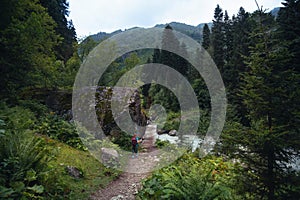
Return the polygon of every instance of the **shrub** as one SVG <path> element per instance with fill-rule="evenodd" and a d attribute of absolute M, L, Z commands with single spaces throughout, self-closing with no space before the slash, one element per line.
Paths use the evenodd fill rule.
<path fill-rule="evenodd" d="M 220 158 L 212 157 L 201 160 L 189 154 L 186 154 L 174 164 L 155 172 L 152 176 L 143 182 L 143 188 L 138 195 L 140 199 L 204 199 L 208 200 L 217 199 L 242 199 L 236 194 L 235 187 L 235 180 L 236 176 L 235 172 L 236 166 L 229 162 L 225 162 Z"/>
<path fill-rule="evenodd" d="M 166 130 L 170 130 L 174 129 L 177 130 L 179 129 L 180 121 L 180 113 L 169 112 L 167 116 L 167 119 L 164 125 L 163 129 Z"/>
<path fill-rule="evenodd" d="M 111 131 L 111 133 L 112 138 L 111 141 L 116 144 L 119 145 L 120 148 L 126 151 L 131 151 L 132 146 L 131 141 L 131 136 L 129 135 L 125 132 L 119 130 L 115 130 Z"/>
<path fill-rule="evenodd" d="M 41 103 L 36 100 L 19 100 L 19 105 L 25 108 L 27 108 L 34 113 L 36 117 L 40 117 L 46 115 L 44 114 L 49 112 L 49 110 L 46 105 L 45 105 Z"/>
<path fill-rule="evenodd" d="M 41 183 L 42 178 L 43 174 L 48 172 L 47 169 L 47 163 L 52 158 L 49 156 L 49 151 L 44 144 L 42 139 L 34 136 L 33 134 L 27 131 L 20 132 L 18 131 L 10 132 L 12 131 L 6 131 L 4 136 L 0 137 L 0 198 L 14 199 L 18 199 L 22 197 L 26 197 L 30 199 L 37 198 L 41 196 L 44 192 L 44 188 Z"/>
<path fill-rule="evenodd" d="M 155 146 L 159 148 L 165 147 L 170 145 L 170 142 L 168 141 L 163 141 L 159 139 L 157 139 L 155 143 Z"/>
<path fill-rule="evenodd" d="M 23 108 L 18 106 L 10 108 L 5 105 L 7 104 L 1 104 L 0 107 L 0 118 L 5 122 L 7 131 L 8 130 L 15 131 L 22 131 L 33 128 L 36 121 L 35 115 L 28 109 Z"/>
<path fill-rule="evenodd" d="M 64 120 L 60 117 L 54 114 L 55 113 L 50 113 L 44 118 L 42 120 L 39 124 L 35 127 L 39 134 L 41 134 L 49 136 L 50 138 L 58 140 L 78 149 L 82 150 L 86 150 L 86 147 L 83 145 L 81 140 L 77 132 L 75 124 L 71 122 L 68 122 Z"/>

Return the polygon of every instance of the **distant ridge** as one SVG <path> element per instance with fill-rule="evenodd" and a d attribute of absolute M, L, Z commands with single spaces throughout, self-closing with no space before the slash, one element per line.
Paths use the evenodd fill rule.
<path fill-rule="evenodd" d="M 200 24 L 196 26 L 190 25 L 184 23 L 176 22 L 170 22 L 172 23 L 162 24 L 158 24 L 153 27 L 156 27 L 163 28 L 168 24 L 175 30 L 189 36 L 195 40 L 201 43 L 202 39 L 202 31 L 205 24 L 206 23 L 200 23 Z M 120 29 L 110 33 L 102 32 L 88 36 L 98 42 L 114 35 L 119 33 L 137 28 L 140 28 L 138 27 L 133 27 L 129 29 L 126 29 L 123 31 Z M 273 9 L 269 12 L 274 16 L 277 17 L 280 9 L 280 7 L 277 7 Z M 211 28 L 213 24 L 214 23 L 211 22 L 207 23 L 210 28 Z"/>
<path fill-rule="evenodd" d="M 184 23 L 174 22 L 170 22 L 172 23 L 162 24 L 158 24 L 153 27 L 163 28 L 168 24 L 175 30 L 182 33 L 187 35 L 191 37 L 197 41 L 200 42 L 202 41 L 202 30 L 203 28 L 205 23 L 202 23 L 196 26 L 189 25 Z M 96 41 L 98 42 L 114 35 L 119 33 L 137 28 L 140 28 L 138 27 L 132 27 L 134 28 L 127 29 L 123 31 L 120 29 L 115 31 L 111 33 L 101 32 L 88 36 L 90 37 Z M 212 22 L 206 24 L 210 25 L 208 26 L 211 27 L 212 26 Z"/>

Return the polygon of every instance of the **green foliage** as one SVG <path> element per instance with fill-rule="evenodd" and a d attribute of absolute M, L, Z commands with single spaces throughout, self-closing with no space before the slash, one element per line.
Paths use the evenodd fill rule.
<path fill-rule="evenodd" d="M 300 4 L 299 0 L 284 0 L 282 3 L 284 6 L 280 8 L 277 19 L 278 25 L 279 25 L 277 30 L 278 34 L 278 38 L 282 44 L 286 44 L 288 48 L 292 57 L 289 61 L 289 65 L 286 66 L 290 68 L 295 69 L 299 74 L 300 70 L 299 66 L 300 60 L 300 48 L 299 50 L 300 40 L 299 30 L 300 24 L 300 14 L 299 16 L 300 10 Z"/>
<path fill-rule="evenodd" d="M 203 28 L 203 36 L 202 47 L 206 50 L 209 48 L 210 44 L 210 30 L 207 24 L 205 24 Z"/>
<path fill-rule="evenodd" d="M 131 141 L 131 136 L 127 134 L 128 133 L 118 130 L 112 130 L 110 134 L 112 137 L 111 141 L 115 144 L 116 144 L 122 149 L 127 151 L 131 151 L 132 146 Z"/>
<path fill-rule="evenodd" d="M 236 181 L 237 175 L 235 171 L 238 167 L 230 162 L 226 162 L 221 158 L 212 157 L 201 160 L 188 154 L 186 154 L 175 163 L 154 173 L 150 178 L 146 179 L 143 183 L 143 188 L 138 195 L 140 199 L 242 199 L 236 192 Z"/>
<path fill-rule="evenodd" d="M 33 125 L 35 119 L 33 114 L 28 110 L 19 107 L 9 108 L 5 107 L 1 112 L 2 127 L 5 120 L 5 132 L 2 131 L 3 134 L 0 138 L 0 198 L 15 199 L 26 198 L 30 199 L 37 198 L 41 198 L 45 191 L 42 184 L 43 176 L 49 172 L 47 164 L 52 158 L 51 153 L 51 149 L 47 147 L 42 139 L 35 136 L 29 130 Z"/>
<path fill-rule="evenodd" d="M 40 134 L 46 135 L 50 137 L 51 138 L 61 141 L 69 145 L 78 149 L 85 150 L 86 150 L 86 148 L 82 143 L 81 139 L 79 137 L 75 126 L 73 123 L 65 121 L 60 117 L 54 114 L 55 113 L 51 113 L 44 117 L 41 121 L 36 127 L 37 132 Z"/>
<path fill-rule="evenodd" d="M 297 188 L 295 184 L 299 179 L 286 164 L 292 162 L 295 153 L 299 151 L 299 111 L 299 101 L 294 97 L 298 95 L 299 75 L 296 69 L 293 55 L 297 52 L 292 46 L 296 38 L 294 32 L 299 29 L 290 27 L 291 23 L 298 23 L 294 14 L 297 9 L 294 1 L 289 1 L 282 10 L 282 17 L 278 25 L 271 14 L 259 10 L 250 15 L 241 8 L 237 16 L 232 19 L 231 25 L 225 21 L 225 41 L 232 36 L 233 46 L 228 40 L 226 46 L 224 71 L 221 70 L 228 92 L 228 98 L 238 113 L 231 112 L 223 132 L 221 144 L 223 153 L 244 163 L 243 173 L 244 178 L 241 182 L 245 191 L 249 192 L 249 198 L 274 199 L 284 199 L 284 193 L 291 193 Z M 289 176 L 294 176 L 296 181 L 286 181 Z M 295 19 L 289 24 L 288 15 Z M 282 33 L 288 27 L 289 33 Z M 293 35 L 292 39 L 287 35 Z"/>
<path fill-rule="evenodd" d="M 0 118 L 4 121 L 6 125 L 5 128 L 13 132 L 16 131 L 22 131 L 30 129 L 34 127 L 34 123 L 36 122 L 36 118 L 34 114 L 28 109 L 27 109 L 20 107 L 14 107 L 10 108 L 5 104 L 1 104 L 0 107 Z"/>
<path fill-rule="evenodd" d="M 216 6 L 214 13 L 214 17 L 212 29 L 211 34 L 212 39 L 211 43 L 212 51 L 212 57 L 216 65 L 222 74 L 224 71 L 224 57 L 225 59 L 224 50 L 225 45 L 224 42 L 224 35 L 223 28 L 224 30 L 223 12 L 219 5 Z"/>
<path fill-rule="evenodd" d="M 0 119 L 0 137 L 4 135 L 5 133 L 5 129 L 4 129 L 6 124 L 5 124 L 4 120 Z"/>
<path fill-rule="evenodd" d="M 164 141 L 157 139 L 155 143 L 155 146 L 159 148 L 161 148 L 166 147 L 170 145 L 170 142 L 168 141 Z"/>
<path fill-rule="evenodd" d="M 28 109 L 32 112 L 33 112 L 36 118 L 46 115 L 44 114 L 49 112 L 49 108 L 47 108 L 47 106 L 43 104 L 42 104 L 37 100 L 19 100 L 18 103 L 20 106 L 21 107 Z"/>
<path fill-rule="evenodd" d="M 119 172 L 111 168 L 106 168 L 96 159 L 88 152 L 75 149 L 69 146 L 64 144 L 48 138 L 47 141 L 47 145 L 52 147 L 57 150 L 56 157 L 49 164 L 50 170 L 51 168 L 51 173 L 46 175 L 42 185 L 46 188 L 47 192 L 45 196 L 46 199 L 87 199 L 91 193 L 98 189 L 105 186 L 119 175 Z M 77 179 L 70 176 L 66 171 L 66 166 L 71 166 L 75 167 L 81 171 L 84 177 Z"/>
<path fill-rule="evenodd" d="M 39 1 L 43 7 L 47 9 L 47 12 L 55 22 L 56 24 L 55 30 L 56 34 L 61 36 L 63 39 L 58 45 L 55 49 L 55 52 L 56 56 L 59 60 L 63 60 L 65 62 L 71 58 L 76 49 L 73 44 L 76 43 L 76 33 L 72 21 L 68 21 L 67 18 L 69 15 L 69 4 L 67 0 L 39 0 Z"/>
<path fill-rule="evenodd" d="M 180 121 L 180 113 L 170 112 L 167 115 L 167 119 L 164 125 L 163 129 L 166 130 L 177 130 L 179 129 Z"/>
<path fill-rule="evenodd" d="M 22 197 L 33 198 L 37 198 L 44 193 L 44 188 L 42 185 L 42 180 L 45 173 L 49 173 L 47 167 L 47 163 L 50 159 L 49 155 L 49 151 L 44 144 L 42 140 L 36 137 L 29 133 L 23 132 L 10 133 L 8 132 L 5 137 L 1 137 L 1 144 L 0 165 L 1 169 L 0 176 L 1 188 L 0 197 L 5 198 L 14 199 L 18 199 Z"/>
<path fill-rule="evenodd" d="M 16 107 L 10 108 L 5 105 L 1 105 L 0 122 L 0 199 L 82 199 L 87 198 L 90 193 L 100 186 L 105 186 L 119 174 L 115 170 L 105 168 L 94 158 L 87 152 L 74 149 L 67 145 L 58 142 L 47 137 L 41 137 L 33 134 L 33 128 L 36 128 L 35 123 L 37 123 L 34 113 L 21 107 Z M 66 131 L 68 135 L 74 127 L 61 119 L 57 118 L 53 115 L 47 119 L 51 121 L 52 128 L 59 129 Z M 81 180 L 73 179 L 65 170 L 65 166 L 73 166 L 79 169 L 85 175 Z M 56 135 L 52 129 L 48 128 L 47 130 L 58 137 L 62 136 Z M 77 148 L 78 143 L 74 144 Z"/>
<path fill-rule="evenodd" d="M 0 32 L 0 38 L 1 44 L 0 46 L 1 52 L 6 52 L 1 55 L 0 65 L 1 63 L 1 95 L 8 96 L 12 99 L 19 95 L 15 92 L 21 88 L 34 85 L 38 87 L 49 87 L 53 86 L 51 78 L 54 78 L 53 70 L 55 57 L 53 51 L 60 38 L 54 32 L 55 23 L 43 7 L 39 4 L 37 0 L 25 0 L 23 1 L 12 1 L 11 5 L 13 8 L 14 12 L 7 13 L 10 19 Z"/>
<path fill-rule="evenodd" d="M 83 41 L 79 44 L 79 57 L 82 63 L 85 59 L 86 59 L 88 55 L 98 43 L 90 36 L 91 37 L 88 37 Z"/>

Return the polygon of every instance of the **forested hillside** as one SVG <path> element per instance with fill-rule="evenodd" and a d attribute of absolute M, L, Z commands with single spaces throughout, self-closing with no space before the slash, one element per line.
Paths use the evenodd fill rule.
<path fill-rule="evenodd" d="M 162 195 L 167 198 L 184 199 L 228 199 L 297 199 L 299 195 L 299 150 L 300 145 L 299 130 L 299 37 L 299 25 L 300 2 L 287 0 L 283 4 L 276 17 L 260 9 L 252 13 L 247 13 L 242 7 L 237 14 L 231 17 L 218 5 L 215 10 L 213 24 L 211 30 L 206 24 L 203 29 L 203 40 L 202 45 L 210 54 L 221 73 L 227 91 L 228 105 L 226 125 L 222 133 L 221 138 L 214 151 L 218 158 L 211 158 L 215 161 L 204 159 L 200 161 L 191 161 L 187 158 L 180 159 L 177 163 L 157 173 L 144 183 L 145 188 L 141 197 L 156 198 Z M 180 64 L 178 70 L 188 78 L 193 84 L 194 89 L 201 98 L 198 102 L 204 113 L 209 113 L 209 98 L 204 98 L 208 95 L 202 80 L 193 76 L 195 72 L 182 68 L 191 66 Z M 174 113 L 178 109 L 178 104 L 170 104 L 173 95 L 159 95 L 165 88 L 156 87 L 152 94 L 155 103 L 161 102 L 161 97 Z M 154 51 L 153 62 L 157 61 L 168 64 L 172 56 L 162 51 Z M 237 164 L 233 174 L 229 175 L 235 180 L 228 180 L 226 174 L 231 174 L 231 169 L 225 161 Z M 213 162 L 216 166 L 210 168 L 209 164 L 204 162 Z M 198 165 L 197 169 L 192 168 L 193 165 Z M 208 172 L 204 172 L 207 166 Z M 197 173 L 198 169 L 202 172 Z"/>
<path fill-rule="evenodd" d="M 283 199 L 299 199 L 300 193 L 300 109 L 300 0 L 284 0 L 281 8 L 269 12 L 261 8 L 251 14 L 241 7 L 238 13 L 230 17 L 218 4 L 214 11 L 213 22 L 195 27 L 180 23 L 173 23 L 157 26 L 164 29 L 164 34 L 171 33 L 172 38 L 162 37 L 162 46 L 170 43 L 184 55 L 188 47 L 172 34 L 172 30 L 177 30 L 197 40 L 210 55 L 220 72 L 226 88 L 227 104 L 226 123 L 219 140 L 210 154 L 203 158 L 199 158 L 199 149 L 194 152 L 188 151 L 169 166 L 155 171 L 142 182 L 143 187 L 136 195 L 137 199 Z M 101 32 L 96 35 L 90 36 L 79 42 L 76 36 L 76 28 L 68 18 L 69 6 L 67 0 L 1 0 L 0 5 L 0 129 L 0 199 L 87 199 L 91 193 L 105 186 L 121 173 L 113 167 L 106 167 L 91 155 L 80 139 L 72 115 L 72 90 L 77 72 L 92 50 L 104 39 L 121 31 L 117 31 L 111 34 Z M 124 74 L 138 65 L 149 63 L 159 63 L 172 67 L 188 80 L 197 97 L 201 116 L 196 137 L 204 138 L 211 116 L 211 101 L 209 92 L 203 78 L 187 60 L 173 53 L 158 49 L 144 49 L 126 53 L 111 63 L 99 81 L 99 87 L 95 95 L 97 117 L 106 135 L 116 148 L 131 151 L 130 135 L 119 128 L 114 120 L 110 109 L 111 89 Z M 174 94 L 165 87 L 158 84 L 147 84 L 140 88 L 130 109 L 132 118 L 141 125 L 145 125 L 149 115 L 151 105 L 160 104 L 165 108 L 167 114 L 165 124 L 157 131 L 162 132 L 178 130 L 181 118 L 180 105 Z M 173 150 L 180 147 L 157 140 L 155 148 L 169 147 Z"/>

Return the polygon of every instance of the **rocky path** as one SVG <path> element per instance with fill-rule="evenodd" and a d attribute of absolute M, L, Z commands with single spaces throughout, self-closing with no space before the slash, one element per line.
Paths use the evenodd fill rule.
<path fill-rule="evenodd" d="M 150 173 L 155 167 L 159 161 L 158 154 L 158 150 L 154 147 L 155 141 L 155 135 L 157 130 L 156 125 L 148 125 L 144 136 L 144 140 L 142 144 L 143 152 L 139 153 L 139 158 L 130 158 L 127 165 L 127 169 L 117 179 L 112 182 L 105 188 L 99 190 L 94 193 L 90 196 L 90 199 L 95 200 L 120 200 L 122 199 L 131 200 L 135 199 L 135 195 L 136 195 L 141 186 L 141 180 L 147 177 Z"/>

